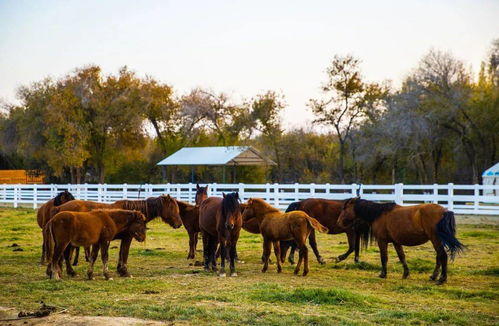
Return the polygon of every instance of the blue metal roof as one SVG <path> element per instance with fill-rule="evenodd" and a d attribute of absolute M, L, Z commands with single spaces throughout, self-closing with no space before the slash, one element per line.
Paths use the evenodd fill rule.
<path fill-rule="evenodd" d="M 483 172 L 482 177 L 488 177 L 495 176 L 499 176 L 499 162 L 497 163 L 488 169 Z"/>

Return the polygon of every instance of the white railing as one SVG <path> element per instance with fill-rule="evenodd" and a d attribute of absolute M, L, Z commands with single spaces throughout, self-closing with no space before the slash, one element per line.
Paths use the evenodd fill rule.
<path fill-rule="evenodd" d="M 414 185 L 394 184 L 396 185 L 362 185 L 360 189 L 361 198 L 378 201 L 393 201 L 402 205 L 408 205 L 422 203 L 437 203 L 447 207 L 458 214 L 491 215 L 499 215 L 499 185 L 456 185 L 452 184 Z M 194 203 L 196 184 L 146 184 L 142 185 L 114 184 L 85 184 L 17 185 L 0 185 L 0 203 L 8 204 L 17 207 L 21 205 L 31 205 L 35 208 L 57 195 L 60 191 L 69 190 L 77 199 L 105 202 L 112 202 L 122 199 L 142 199 L 163 194 L 169 194 L 178 199 Z M 341 200 L 355 196 L 360 185 L 306 184 L 209 184 L 209 196 L 221 196 L 223 192 L 238 191 L 242 200 L 246 200 L 252 197 L 263 198 L 271 204 L 282 209 L 286 208 L 291 202 L 314 197 Z"/>

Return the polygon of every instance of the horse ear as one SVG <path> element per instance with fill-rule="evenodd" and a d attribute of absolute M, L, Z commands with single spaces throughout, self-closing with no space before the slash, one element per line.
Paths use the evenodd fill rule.
<path fill-rule="evenodd" d="M 238 199 L 240 199 L 239 194 L 238 192 L 235 192 L 235 195 L 236 199 L 240 200 Z"/>
<path fill-rule="evenodd" d="M 206 193 L 207 195 L 208 189 L 208 185 L 204 187 L 204 193 Z"/>
<path fill-rule="evenodd" d="M 196 184 L 196 190 L 199 190 L 200 188 L 199 184 Z"/>
<path fill-rule="evenodd" d="M 222 192 L 223 198 L 227 197 L 226 196 L 225 193 Z"/>

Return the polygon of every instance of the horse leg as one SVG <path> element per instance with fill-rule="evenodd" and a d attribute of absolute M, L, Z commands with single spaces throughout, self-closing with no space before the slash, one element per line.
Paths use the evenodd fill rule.
<path fill-rule="evenodd" d="M 299 252 L 299 257 L 298 262 L 295 268 L 294 273 L 296 275 L 298 274 L 301 267 L 301 265 L 303 261 L 303 251 L 301 246 Z"/>
<path fill-rule="evenodd" d="M 288 258 L 288 262 L 292 265 L 296 264 L 295 263 L 295 259 L 294 259 L 296 248 L 297 250 L 297 245 L 296 241 L 292 240 L 291 239 L 289 244 L 290 246 L 290 252 Z"/>
<path fill-rule="evenodd" d="M 208 233 L 203 232 L 202 236 L 203 238 L 203 260 L 204 270 L 208 272 L 209 270 L 210 250 L 210 244 L 209 237 Z"/>
<path fill-rule="evenodd" d="M 212 240 L 210 240 L 212 244 L 211 243 L 210 259 L 212 273 L 217 271 L 216 257 L 216 250 L 218 246 L 219 245 L 216 237 L 211 236 L 210 239 Z"/>
<path fill-rule="evenodd" d="M 64 258 L 66 266 L 66 271 L 67 275 L 72 277 L 76 276 L 76 274 L 73 269 L 71 263 L 71 259 L 73 252 L 75 249 L 76 248 L 71 245 L 68 245 L 64 251 Z"/>
<path fill-rule="evenodd" d="M 114 280 L 110 277 L 109 273 L 108 266 L 108 251 L 110 243 L 110 241 L 103 241 L 101 245 L 101 258 L 103 265 L 103 275 L 106 280 Z"/>
<path fill-rule="evenodd" d="M 438 250 L 436 250 L 436 261 L 435 268 L 432 274 L 429 279 L 432 281 L 435 281 L 437 278 L 440 268 L 441 264 L 440 261 L 440 255 L 438 254 Z"/>
<path fill-rule="evenodd" d="M 194 258 L 195 244 L 195 238 L 194 240 L 195 234 L 190 232 L 188 233 L 189 239 L 189 252 L 187 258 L 187 259 L 191 259 Z"/>
<path fill-rule="evenodd" d="M 378 244 L 380 252 L 381 263 L 382 265 L 382 270 L 380 274 L 379 275 L 380 278 L 386 278 L 387 274 L 387 263 L 388 259 L 387 252 L 387 242 L 384 240 L 378 240 Z"/>
<path fill-rule="evenodd" d="M 220 277 L 224 277 L 226 276 L 225 271 L 225 261 L 227 253 L 226 240 L 222 238 L 219 242 L 220 243 L 219 247 L 221 263 L 220 267 L 219 276 Z"/>
<path fill-rule="evenodd" d="M 437 285 L 441 285 L 447 281 L 447 267 L 448 257 L 447 252 L 446 252 L 444 247 L 441 245 L 439 248 L 438 253 L 437 253 L 439 257 L 441 266 L 441 273 L 440 277 L 437 282 Z"/>
<path fill-rule="evenodd" d="M 262 272 L 266 272 L 268 268 L 269 263 L 269 259 L 271 251 L 271 247 L 272 243 L 270 240 L 264 239 L 263 246 L 264 265 L 262 269 Z"/>
<path fill-rule="evenodd" d="M 48 261 L 48 249 L 47 238 L 45 228 L 43 228 L 42 231 L 42 252 L 41 259 L 39 264 L 41 265 L 45 265 L 46 261 Z"/>
<path fill-rule="evenodd" d="M 87 272 L 87 276 L 89 280 L 94 280 L 93 274 L 93 270 L 94 264 L 97 258 L 99 249 L 100 249 L 100 245 L 101 244 L 97 243 L 93 245 L 92 246 L 88 270 Z"/>
<path fill-rule="evenodd" d="M 325 262 L 323 258 L 321 256 L 318 250 L 317 245 L 315 233 L 315 231 L 313 228 L 309 236 L 309 243 L 313 251 L 315 256 L 316 256 L 317 260 L 321 265 L 325 264 Z"/>
<path fill-rule="evenodd" d="M 336 259 L 336 263 L 340 262 L 348 258 L 348 257 L 355 249 L 355 233 L 353 232 L 354 231 L 350 229 L 346 231 L 348 243 L 349 246 L 347 252 L 343 253 L 345 254 L 339 255 Z"/>
<path fill-rule="evenodd" d="M 403 274 L 402 278 L 405 279 L 409 276 L 409 269 L 406 262 L 405 255 L 402 245 L 393 243 L 395 244 L 393 244 L 397 253 L 399 259 L 403 266 L 404 271 Z"/>
<path fill-rule="evenodd" d="M 80 247 L 76 247 L 75 250 L 75 255 L 73 263 L 73 266 L 77 266 L 78 262 Z"/>
<path fill-rule="evenodd" d="M 230 258 L 230 263 L 231 277 L 233 277 L 237 276 L 237 274 L 235 268 L 235 262 L 237 259 L 237 255 L 236 246 L 234 243 L 230 248 L 229 254 Z"/>
<path fill-rule="evenodd" d="M 117 268 L 117 270 L 118 274 L 122 277 L 131 277 L 130 273 L 128 272 L 127 265 L 127 261 L 132 240 L 132 237 L 126 237 L 121 240 L 120 248 L 119 257 Z"/>
<path fill-rule="evenodd" d="M 355 263 L 359 263 L 359 259 L 360 243 L 360 233 L 354 231 L 355 237 L 355 241 L 354 248 L 355 252 L 354 261 Z"/>
<path fill-rule="evenodd" d="M 196 251 L 198 240 L 199 232 L 195 232 L 194 235 L 194 239 L 193 250 L 192 259 L 196 258 L 195 257 Z"/>
<path fill-rule="evenodd" d="M 90 252 L 90 247 L 88 246 L 86 247 L 84 247 L 85 259 L 86 262 L 89 262 Z"/>
<path fill-rule="evenodd" d="M 47 275 L 48 273 L 51 279 L 59 280 L 61 276 L 62 272 L 60 264 L 62 258 L 67 245 L 59 244 L 56 243 L 54 246 L 52 258 L 51 260 L 47 266 Z"/>
<path fill-rule="evenodd" d="M 273 241 L 274 254 L 275 254 L 277 262 L 277 272 L 280 273 L 282 272 L 281 260 L 280 245 L 280 241 Z"/>

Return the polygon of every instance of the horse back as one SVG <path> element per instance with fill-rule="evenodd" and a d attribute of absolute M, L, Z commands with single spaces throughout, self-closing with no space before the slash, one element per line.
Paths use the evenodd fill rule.
<path fill-rule="evenodd" d="M 337 223 L 337 221 L 342 210 L 343 205 L 343 201 L 339 200 L 332 200 L 316 198 L 312 198 L 301 201 L 300 210 L 306 212 L 309 216 L 314 218 L 320 222 L 321 224 L 329 229 L 329 234 L 336 234 L 345 232 L 345 229 L 341 228 Z"/>

